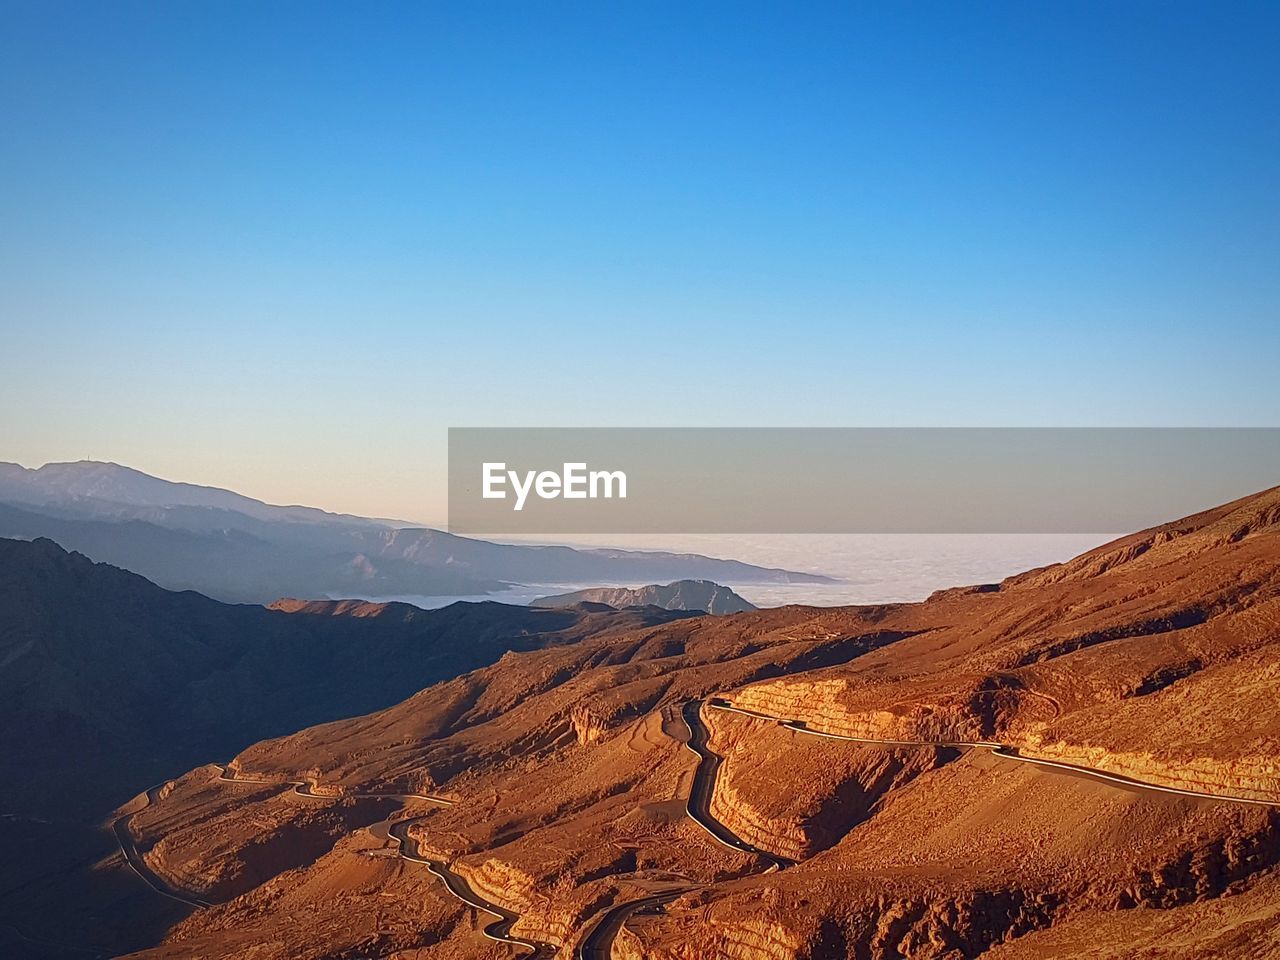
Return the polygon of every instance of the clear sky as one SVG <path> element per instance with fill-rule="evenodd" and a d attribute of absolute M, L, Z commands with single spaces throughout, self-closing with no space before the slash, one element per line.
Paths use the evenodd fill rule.
<path fill-rule="evenodd" d="M 451 425 L 1275 425 L 1280 399 L 1280 5 L 1147 2 L 790 4 L 614 3 L 300 4 L 8 2 L 0 17 L 0 458 L 28 464 L 87 457 L 120 461 L 167 477 L 227 485 L 266 499 L 425 520 L 443 516 L 445 429 Z"/>

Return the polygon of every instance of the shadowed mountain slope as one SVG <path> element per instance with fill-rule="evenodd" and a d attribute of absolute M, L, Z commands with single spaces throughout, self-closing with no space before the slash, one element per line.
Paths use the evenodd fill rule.
<path fill-rule="evenodd" d="M 683 615 L 650 608 L 619 613 L 536 609 L 491 603 L 457 604 L 432 612 L 402 604 L 287 601 L 272 607 L 224 604 L 193 592 L 172 593 L 135 574 L 67 552 L 51 541 L 0 540 L 0 848 L 4 850 L 0 890 L 19 883 L 31 899 L 42 896 L 29 864 L 68 883 L 78 882 L 70 865 L 108 852 L 99 821 L 139 788 L 200 762 L 226 757 L 251 742 L 309 724 L 378 710 L 431 683 L 495 661 L 505 654 L 668 621 Z M 35 916 L 59 898 L 91 896 L 76 886 L 21 907 L 11 896 L 0 900 L 23 916 Z"/>
<path fill-rule="evenodd" d="M 605 631 L 668 620 L 677 615 L 654 609 L 614 613 L 537 609 L 490 603 L 459 603 L 431 612 L 404 604 L 325 601 L 280 601 L 269 607 L 223 604 L 196 593 L 166 591 L 138 575 L 67 552 L 52 541 L 0 541 L 0 714 L 4 756 L 26 764 L 79 763 L 106 755 L 119 764 L 134 756 L 198 757 L 317 720 L 363 713 L 391 703 L 424 685 L 498 659 L 509 650 L 569 642 Z"/>

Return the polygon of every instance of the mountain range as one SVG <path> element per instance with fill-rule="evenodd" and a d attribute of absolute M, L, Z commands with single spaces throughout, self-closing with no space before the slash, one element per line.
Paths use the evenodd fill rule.
<path fill-rule="evenodd" d="M 227 602 L 267 603 L 280 597 L 453 597 L 486 595 L 512 584 L 629 583 L 691 578 L 737 583 L 830 581 L 826 577 L 689 554 L 490 543 L 398 521 L 370 519 L 296 506 L 275 506 L 226 490 L 163 480 L 111 462 L 49 463 L 35 470 L 0 462 L 0 536 L 27 539 L 45 537 L 94 559 L 130 569 L 171 590 L 194 590 Z"/>

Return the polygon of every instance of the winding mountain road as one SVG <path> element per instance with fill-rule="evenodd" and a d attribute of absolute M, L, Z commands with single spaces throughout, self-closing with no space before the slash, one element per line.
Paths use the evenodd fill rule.
<path fill-rule="evenodd" d="M 711 814 L 711 804 L 719 771 L 723 758 L 709 748 L 709 733 L 701 717 L 702 700 L 690 700 L 682 708 L 682 716 L 690 732 L 690 739 L 684 745 L 700 759 L 685 807 L 688 816 L 718 842 L 733 850 L 758 856 L 769 862 L 771 870 L 783 869 L 795 862 L 761 849 L 743 840 Z"/>
<path fill-rule="evenodd" d="M 1280 806 L 1280 800 L 1273 800 L 1227 795 L 1167 786 L 1135 779 L 1111 772 L 1070 763 L 1023 755 L 1016 746 L 989 741 L 945 741 L 882 739 L 848 736 L 810 728 L 802 721 L 787 719 L 739 707 L 720 697 L 712 697 L 706 703 L 711 708 L 772 722 L 801 734 L 856 743 L 874 745 L 915 747 L 924 746 L 960 749 L 988 749 L 994 756 L 1100 780 L 1133 791 L 1162 793 L 1199 799 L 1258 806 Z"/>
<path fill-rule="evenodd" d="M 425 865 L 444 885 L 453 896 L 474 909 L 492 915 L 496 920 L 485 926 L 481 932 L 489 939 L 530 950 L 525 960 L 544 960 L 555 955 L 555 948 L 550 944 L 511 935 L 511 928 L 519 919 L 519 915 L 478 896 L 464 878 L 453 872 L 446 862 L 422 855 L 417 843 L 408 833 L 411 826 L 421 818 L 409 818 L 390 824 L 387 834 L 397 841 L 399 856 L 405 860 Z"/>
<path fill-rule="evenodd" d="M 688 886 L 621 903 L 609 908 L 598 915 L 590 924 L 574 955 L 576 960 L 610 960 L 614 941 L 629 918 L 635 914 L 664 905 L 696 887 Z"/>
<path fill-rule="evenodd" d="M 549 944 L 513 936 L 510 932 L 519 915 L 480 897 L 471 889 L 466 880 L 451 870 L 445 862 L 423 856 L 416 842 L 408 834 L 409 827 L 423 818 L 412 817 L 393 822 L 388 828 L 388 835 L 397 842 L 397 854 L 406 861 L 424 864 L 443 884 L 448 892 L 469 907 L 495 916 L 495 921 L 484 927 L 482 932 L 489 939 L 529 950 L 525 960 L 546 960 L 554 955 L 554 948 Z M 318 785 L 314 778 L 303 780 L 284 780 L 246 777 L 228 765 L 221 765 L 219 780 L 227 783 L 286 786 L 299 796 L 323 800 L 350 799 L 382 799 L 426 801 L 442 805 L 453 805 L 457 801 L 434 795 L 410 793 L 371 792 L 332 794 L 315 792 Z M 198 897 L 169 883 L 151 869 L 143 857 L 129 828 L 129 821 L 139 810 L 116 818 L 111 825 L 121 852 L 133 871 L 158 893 L 197 909 L 213 907 L 215 902 Z M 171 780 L 145 790 L 146 803 L 140 810 L 160 801 L 159 794 Z"/>
<path fill-rule="evenodd" d="M 423 856 L 415 840 L 409 836 L 408 829 L 422 817 L 410 817 L 392 823 L 388 828 L 388 835 L 396 841 L 398 855 L 404 860 L 425 865 L 442 883 L 448 892 L 467 906 L 495 917 L 495 921 L 485 926 L 481 932 L 489 939 L 529 950 L 528 958 L 540 960 L 554 956 L 554 948 L 549 944 L 513 936 L 510 931 L 520 915 L 478 896 L 463 877 L 457 874 L 443 861 Z M 456 801 L 435 795 L 410 793 L 365 792 L 334 795 L 316 792 L 317 784 L 314 778 L 298 781 L 284 781 L 247 777 L 224 764 L 220 779 L 227 782 L 240 783 L 291 785 L 297 795 L 315 799 L 372 799 L 421 800 L 443 805 L 454 805 Z"/>
<path fill-rule="evenodd" d="M 146 803 L 137 811 L 117 817 L 112 823 L 112 829 L 121 853 L 132 870 L 154 890 L 164 896 L 197 909 L 202 909 L 212 906 L 212 902 L 198 897 L 169 883 L 153 871 L 146 863 L 129 828 L 130 821 L 135 814 L 148 806 L 159 802 L 159 793 L 172 781 L 166 781 L 147 789 L 144 793 Z"/>
<path fill-rule="evenodd" d="M 781 717 L 739 707 L 719 695 L 704 700 L 690 700 L 681 706 L 681 716 L 690 734 L 684 746 L 699 759 L 686 802 L 686 815 L 717 842 L 728 849 L 756 856 L 768 864 L 765 873 L 787 868 L 795 862 L 746 842 L 710 813 L 723 757 L 709 747 L 710 735 L 701 715 L 704 707 L 738 714 L 776 724 L 800 734 L 860 744 L 901 747 L 939 747 L 957 749 L 985 749 L 1000 758 L 1100 780 L 1128 790 L 1258 806 L 1280 806 L 1280 801 L 1211 793 L 1141 781 L 1107 771 L 1021 754 L 1016 746 L 992 741 L 938 741 L 856 737 L 810 728 L 804 721 Z M 495 918 L 481 929 L 486 938 L 527 951 L 525 960 L 550 960 L 557 952 L 554 945 L 513 935 L 511 931 L 519 915 L 476 894 L 465 879 L 440 860 L 424 855 L 408 830 L 423 817 L 410 817 L 389 823 L 387 835 L 396 842 L 399 858 L 426 866 L 451 895 L 470 908 Z M 634 914 L 658 908 L 698 886 L 690 885 L 665 890 L 614 905 L 600 912 L 590 921 L 574 952 L 575 960 L 608 960 L 617 936 Z M 352 799 L 387 799 L 453 805 L 455 800 L 430 794 L 366 792 L 339 794 L 321 793 L 316 779 L 284 780 L 249 777 L 223 764 L 219 778 L 223 782 L 289 787 L 299 796 L 321 800 Z M 122 854 L 131 869 L 156 892 L 193 908 L 204 909 L 215 904 L 167 882 L 148 866 L 128 826 L 136 811 L 116 818 L 111 825 Z M 157 803 L 167 782 L 145 790 L 146 805 Z"/>
<path fill-rule="evenodd" d="M 686 815 L 718 843 L 736 852 L 754 855 L 769 864 L 762 873 L 773 872 L 792 865 L 794 861 L 761 849 L 745 841 L 711 814 L 711 804 L 723 758 L 709 748 L 710 735 L 701 715 L 704 700 L 691 700 L 681 706 L 681 716 L 690 734 L 685 746 L 698 760 L 686 805 Z M 574 954 L 576 960 L 609 960 L 614 941 L 630 917 L 637 913 L 660 907 L 699 886 L 688 885 L 616 904 L 597 915 L 590 923 Z"/>

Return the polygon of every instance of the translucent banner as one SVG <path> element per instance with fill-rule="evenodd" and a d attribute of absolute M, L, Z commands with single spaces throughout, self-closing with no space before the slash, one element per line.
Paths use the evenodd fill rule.
<path fill-rule="evenodd" d="M 1084 533 L 1134 530 L 1168 521 L 1280 483 L 1280 428 L 454 428 L 449 431 L 449 529 L 466 534 L 693 533 Z"/>

